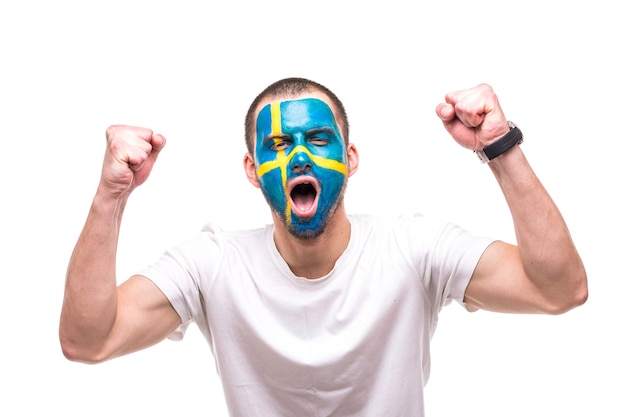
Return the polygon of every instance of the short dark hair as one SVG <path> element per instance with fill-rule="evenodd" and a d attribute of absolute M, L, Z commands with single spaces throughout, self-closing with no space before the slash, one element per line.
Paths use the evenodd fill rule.
<path fill-rule="evenodd" d="M 279 99 L 296 98 L 305 93 L 319 92 L 327 96 L 335 109 L 336 115 L 341 126 L 341 133 L 347 146 L 349 142 L 349 124 L 347 114 L 343 104 L 335 94 L 328 88 L 318 83 L 308 79 L 295 77 L 278 80 L 267 87 L 254 99 L 249 108 L 245 120 L 245 141 L 249 153 L 254 154 L 253 150 L 256 131 L 256 125 L 255 114 L 260 103 L 266 100 L 275 98 Z"/>

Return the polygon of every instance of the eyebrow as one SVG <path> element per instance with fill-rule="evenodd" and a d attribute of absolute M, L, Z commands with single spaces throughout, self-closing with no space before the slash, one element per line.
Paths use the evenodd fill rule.
<path fill-rule="evenodd" d="M 316 128 L 309 130 L 306 132 L 306 136 L 310 136 L 319 134 L 320 133 L 326 133 L 335 135 L 335 130 L 329 127 L 319 127 L 321 128 Z"/>
<path fill-rule="evenodd" d="M 334 135 L 336 134 L 335 130 L 330 127 L 319 127 L 321 128 L 316 128 L 308 130 L 305 135 L 307 137 L 315 136 L 321 133 L 325 133 L 329 134 Z M 283 140 L 292 138 L 292 136 L 288 134 L 281 134 L 271 133 L 265 137 L 262 142 L 264 144 L 270 141 L 277 139 Z"/>
<path fill-rule="evenodd" d="M 285 134 L 281 134 L 271 133 L 264 138 L 262 143 L 266 143 L 275 139 L 283 139 L 281 140 L 287 139 L 291 137 L 291 135 Z"/>

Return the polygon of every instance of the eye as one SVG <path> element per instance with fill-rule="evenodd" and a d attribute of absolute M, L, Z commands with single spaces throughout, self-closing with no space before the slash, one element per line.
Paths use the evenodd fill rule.
<path fill-rule="evenodd" d="M 309 139 L 309 143 L 310 143 L 316 146 L 325 146 L 329 144 L 329 140 L 327 139 L 316 137 Z"/>
<path fill-rule="evenodd" d="M 270 147 L 271 150 L 278 151 L 285 150 L 290 144 L 290 142 L 284 139 L 280 138 L 274 138 L 273 143 Z"/>

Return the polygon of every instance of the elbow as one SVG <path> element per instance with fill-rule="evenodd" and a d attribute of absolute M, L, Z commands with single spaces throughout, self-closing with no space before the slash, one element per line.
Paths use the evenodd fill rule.
<path fill-rule="evenodd" d="M 101 362 L 94 357 L 89 355 L 88 355 L 82 350 L 66 343 L 61 343 L 61 350 L 64 357 L 69 361 L 82 363 L 89 364 L 95 364 Z"/>
<path fill-rule="evenodd" d="M 574 281 L 576 283 L 570 290 L 562 292 L 555 302 L 550 305 L 546 310 L 546 313 L 554 315 L 560 315 L 585 304 L 588 298 L 588 289 L 586 273 L 583 270 Z"/>
<path fill-rule="evenodd" d="M 571 293 L 570 300 L 567 311 L 585 304 L 588 298 L 588 290 L 587 277 L 585 269 L 581 266 L 579 271 L 574 281 L 576 284 L 574 289 Z"/>
<path fill-rule="evenodd" d="M 583 305 L 587 301 L 588 293 L 586 289 L 583 291 L 581 290 L 567 299 L 557 304 L 550 306 L 545 312 L 552 315 L 559 315 L 563 314 Z"/>
<path fill-rule="evenodd" d="M 588 296 L 588 288 L 586 279 L 586 275 L 584 281 L 584 282 L 579 286 L 572 297 L 572 301 L 570 305 L 570 309 L 581 306 L 587 302 Z"/>
<path fill-rule="evenodd" d="M 59 339 L 62 353 L 65 358 L 70 361 L 88 364 L 95 364 L 103 362 L 107 360 L 107 357 L 97 353 L 97 350 L 87 348 L 87 347 L 75 342 L 61 334 Z"/>
<path fill-rule="evenodd" d="M 579 287 L 576 292 L 574 299 L 575 305 L 574 303 L 573 307 L 583 306 L 581 305 L 585 304 L 588 299 L 588 291 L 587 278 L 585 273 L 583 271 L 583 277 L 579 286 Z"/>
<path fill-rule="evenodd" d="M 74 362 L 86 362 L 83 358 L 83 357 L 78 350 L 72 347 L 65 343 L 61 343 L 61 350 L 64 357 L 68 360 Z"/>

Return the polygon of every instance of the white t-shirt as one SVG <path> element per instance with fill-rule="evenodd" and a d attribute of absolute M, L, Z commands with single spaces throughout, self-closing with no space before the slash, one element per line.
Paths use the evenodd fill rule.
<path fill-rule="evenodd" d="M 423 389 L 430 372 L 429 346 L 440 309 L 453 300 L 462 303 L 465 289 L 480 257 L 492 240 L 472 235 L 457 226 L 416 215 L 385 218 L 366 215 L 349 216 L 352 227 L 349 245 L 328 276 L 313 280 L 295 276 L 277 251 L 273 239 L 273 224 L 257 230 L 229 232 L 207 225 L 200 234 L 166 252 L 160 261 L 140 272 L 161 289 L 181 317 L 182 324 L 171 338 L 180 339 L 189 323 L 195 322 L 211 346 L 231 415 L 241 417 L 372 416 L 423 417 Z"/>

